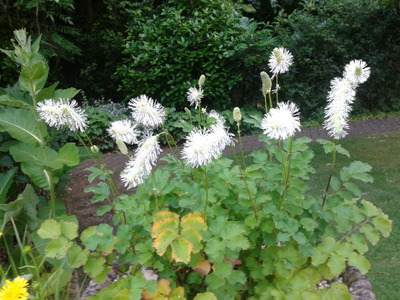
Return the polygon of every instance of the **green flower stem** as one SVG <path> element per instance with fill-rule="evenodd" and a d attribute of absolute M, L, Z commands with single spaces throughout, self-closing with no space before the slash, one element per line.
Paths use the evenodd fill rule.
<path fill-rule="evenodd" d="M 284 175 L 284 182 L 286 183 L 288 177 L 288 173 L 287 168 L 285 154 L 284 156 L 282 144 L 280 140 L 279 139 L 279 144 L 278 144 L 281 156 L 281 164 Z M 284 186 L 284 190 L 282 194 L 282 201 L 279 203 L 278 210 L 280 210 L 283 200 L 284 197 L 286 192 L 285 191 L 286 186 L 285 188 Z"/>
<path fill-rule="evenodd" d="M 146 201 L 145 203 L 146 199 L 143 197 L 141 197 L 143 201 L 142 202 L 144 209 L 144 213 L 147 225 L 151 225 L 148 218 L 148 210 L 146 206 Z M 138 185 L 137 190 L 137 192 L 138 194 L 141 187 L 141 185 Z"/>
<path fill-rule="evenodd" d="M 151 172 L 151 176 L 153 181 L 154 189 L 153 187 L 152 193 L 155 198 L 156 202 L 156 208 L 158 213 L 159 209 L 159 204 L 157 195 L 155 191 L 153 190 L 156 189 L 156 185 L 157 185 L 156 179 L 154 173 L 155 172 Z"/>
<path fill-rule="evenodd" d="M 175 140 L 171 134 L 163 127 L 163 132 L 160 134 L 164 133 L 166 136 L 168 146 L 171 152 L 172 155 L 173 151 L 172 145 L 174 146 L 176 153 L 180 153 L 179 148 Z M 179 165 L 181 165 L 182 170 L 184 169 L 184 165 L 183 161 L 178 160 L 178 159 L 174 154 L 173 156 L 174 158 Z M 172 146 L 169 139 L 169 138 L 171 138 Z"/>
<path fill-rule="evenodd" d="M 330 186 L 331 181 L 333 174 L 336 162 L 336 154 L 337 152 L 335 147 L 332 152 L 332 156 L 333 156 L 331 168 L 330 173 L 327 184 L 324 195 L 323 196 L 322 207 L 323 209 L 326 201 L 327 196 Z"/>
<path fill-rule="evenodd" d="M 209 200 L 208 189 L 208 182 L 206 166 L 204 166 L 204 178 L 205 184 L 206 190 L 205 188 L 206 194 L 206 199 L 203 215 L 205 221 L 207 217 L 206 218 L 206 213 L 208 205 Z"/>
<path fill-rule="evenodd" d="M 267 114 L 268 113 L 267 100 L 265 93 L 264 96 L 263 94 L 264 99 L 265 113 Z M 273 106 L 269 107 L 272 108 L 272 107 Z"/>
<path fill-rule="evenodd" d="M 235 149 L 233 145 L 231 145 L 231 147 L 237 166 L 238 166 L 242 176 L 243 180 L 245 184 L 246 190 L 248 194 L 249 198 L 249 200 L 253 209 L 256 220 L 258 221 L 258 216 L 257 211 L 254 204 L 250 191 L 248 187 L 245 171 L 244 170 L 241 166 L 238 159 Z"/>
<path fill-rule="evenodd" d="M 246 164 L 244 154 L 242 141 L 240 128 L 240 124 L 238 121 L 237 125 L 238 129 L 237 133 L 238 131 L 238 136 L 240 148 L 240 150 L 242 158 L 243 168 L 246 169 Z"/>
<path fill-rule="evenodd" d="M 287 157 L 287 171 L 285 175 L 285 181 L 284 190 L 282 194 L 282 202 L 285 201 L 285 196 L 290 184 L 289 182 L 290 172 L 291 159 L 292 151 L 293 139 L 293 135 L 291 138 L 290 136 L 289 153 Z"/>
<path fill-rule="evenodd" d="M 272 99 L 271 92 L 268 92 L 268 94 L 270 105 L 270 110 L 273 106 L 272 103 Z"/>
<path fill-rule="evenodd" d="M 276 79 L 275 77 L 276 81 L 276 100 L 278 106 L 279 103 L 278 88 L 279 87 L 278 78 L 278 72 L 276 75 Z"/>

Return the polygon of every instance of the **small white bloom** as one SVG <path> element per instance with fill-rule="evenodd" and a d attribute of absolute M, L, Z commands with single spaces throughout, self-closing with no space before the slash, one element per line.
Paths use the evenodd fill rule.
<path fill-rule="evenodd" d="M 262 121 L 261 126 L 267 136 L 273 139 L 279 139 L 284 140 L 289 137 L 294 135 L 296 131 L 300 131 L 299 110 L 297 106 L 293 103 L 289 103 L 280 102 L 276 108 L 272 108 L 264 117 Z"/>
<path fill-rule="evenodd" d="M 136 122 L 144 126 L 151 127 L 155 127 L 159 126 L 163 124 L 165 120 L 165 110 L 163 106 L 151 98 L 145 95 L 141 95 L 141 96 L 130 100 L 129 106 L 132 111 L 132 116 Z"/>
<path fill-rule="evenodd" d="M 83 133 L 87 125 L 87 117 L 84 111 L 79 107 L 78 108 L 78 103 L 74 100 L 70 101 L 67 99 L 62 99 L 57 103 L 59 106 L 61 118 L 63 121 L 64 125 L 67 125 L 71 131 L 76 131 L 79 129 Z"/>
<path fill-rule="evenodd" d="M 127 144 L 134 144 L 138 143 L 137 136 L 138 136 L 140 131 L 136 130 L 136 125 L 134 124 L 129 120 L 119 120 L 111 123 L 109 129 L 108 127 L 108 132 L 111 137 L 115 140 L 120 140 Z"/>
<path fill-rule="evenodd" d="M 158 280 L 158 276 L 156 272 L 155 274 L 155 271 L 151 269 L 147 269 L 146 267 L 142 267 L 142 274 L 144 278 L 148 281 L 154 280 Z"/>
<path fill-rule="evenodd" d="M 345 66 L 345 70 L 343 74 L 343 77 L 350 81 L 352 84 L 359 85 L 357 84 L 363 83 L 369 78 L 370 74 L 370 67 L 367 66 L 366 62 L 365 62 L 361 60 L 353 60 Z"/>
<path fill-rule="evenodd" d="M 217 112 L 215 110 L 211 110 L 208 114 L 208 118 L 212 118 L 215 119 L 215 124 L 214 122 L 213 126 L 224 126 L 225 122 L 225 118 Z"/>
<path fill-rule="evenodd" d="M 56 102 L 52 99 L 48 99 L 41 102 L 40 101 L 37 105 L 37 110 L 41 119 L 45 121 L 50 127 L 55 127 L 59 129 L 63 126 L 60 113 L 59 107 Z"/>
<path fill-rule="evenodd" d="M 194 128 L 188 135 L 182 151 L 182 158 L 186 160 L 187 164 L 194 168 L 195 168 L 209 164 L 212 160 L 212 153 L 210 149 L 209 139 L 208 138 L 209 130 L 204 129 Z"/>
<path fill-rule="evenodd" d="M 202 89 L 198 89 L 194 87 L 190 87 L 187 93 L 187 98 L 191 106 L 195 105 L 195 109 L 197 109 L 198 106 L 201 102 L 202 97 L 203 99 L 203 91 Z"/>
<path fill-rule="evenodd" d="M 158 136 L 149 136 L 140 142 L 138 147 L 136 150 L 133 160 L 129 161 L 124 169 L 121 174 L 121 179 L 124 183 L 124 184 L 128 189 L 136 187 L 138 185 L 143 183 L 146 178 L 150 175 L 152 168 L 155 165 L 158 155 L 161 151 L 160 145 L 159 145 L 157 140 Z"/>
<path fill-rule="evenodd" d="M 224 126 L 212 125 L 210 129 L 202 129 L 196 128 L 190 132 L 183 147 L 182 154 L 183 159 L 185 159 L 187 164 L 194 168 L 207 165 L 211 163 L 213 158 L 217 159 L 220 156 L 227 145 L 233 144 L 232 134 L 228 133 Z"/>
<path fill-rule="evenodd" d="M 351 105 L 354 101 L 355 97 L 355 90 L 351 82 L 345 78 L 334 78 L 331 82 L 331 89 L 328 94 L 328 104 L 325 109 L 325 117 L 324 128 L 328 130 L 328 134 L 335 139 L 339 139 L 345 137 L 347 133 L 345 129 L 348 129 L 348 123 L 347 125 L 349 115 L 352 109 Z"/>
<path fill-rule="evenodd" d="M 293 64 L 293 55 L 286 49 L 282 47 L 278 48 L 274 48 L 270 56 L 269 62 L 269 66 L 273 74 L 285 73 L 289 70 L 289 66 Z"/>
<path fill-rule="evenodd" d="M 47 99 L 37 104 L 37 110 L 41 119 L 42 119 L 50 126 L 59 129 L 64 125 L 68 126 L 71 131 L 75 131 L 79 130 L 83 133 L 87 125 L 87 117 L 84 111 L 80 108 L 75 100 L 70 101 L 69 99 L 61 99 L 57 102 L 52 99 Z"/>

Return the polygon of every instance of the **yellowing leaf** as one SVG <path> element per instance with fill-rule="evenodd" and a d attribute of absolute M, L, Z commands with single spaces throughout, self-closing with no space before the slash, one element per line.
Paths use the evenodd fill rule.
<path fill-rule="evenodd" d="M 193 253 L 196 253 L 201 250 L 202 246 L 201 244 L 202 236 L 202 235 L 198 233 L 199 232 L 191 228 L 186 228 L 182 230 L 181 235 L 183 237 L 193 244 Z"/>
<path fill-rule="evenodd" d="M 172 229 L 166 229 L 157 236 L 152 244 L 155 249 L 156 247 L 157 254 L 161 256 L 163 255 L 168 247 L 178 236 L 177 232 Z"/>
<path fill-rule="evenodd" d="M 158 213 L 154 216 L 153 221 L 155 222 L 168 218 L 172 218 L 179 222 L 179 215 L 175 213 L 167 211 L 163 211 Z"/>
<path fill-rule="evenodd" d="M 154 223 L 152 227 L 152 228 L 151 236 L 154 238 L 160 233 L 166 229 L 172 229 L 175 231 L 177 231 L 179 223 L 179 220 L 178 220 L 174 218 L 167 218 L 163 219 Z"/>
<path fill-rule="evenodd" d="M 183 217 L 182 218 L 181 222 L 181 226 L 184 230 L 184 228 L 191 228 L 198 231 L 203 231 L 207 229 L 207 226 L 205 221 L 201 216 L 196 213 L 191 213 Z"/>
<path fill-rule="evenodd" d="M 195 272 L 200 274 L 204 276 L 208 274 L 211 270 L 211 265 L 208 261 L 203 258 L 200 258 L 200 260 L 196 266 L 195 265 L 194 272 Z"/>
<path fill-rule="evenodd" d="M 189 263 L 190 259 L 191 252 L 193 248 L 193 244 L 188 241 L 188 240 L 184 238 L 180 238 L 171 243 L 172 251 L 172 257 L 175 261 L 180 262 Z"/>

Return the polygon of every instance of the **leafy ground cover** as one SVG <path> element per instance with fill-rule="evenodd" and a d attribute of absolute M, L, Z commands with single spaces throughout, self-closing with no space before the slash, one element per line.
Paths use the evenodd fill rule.
<path fill-rule="evenodd" d="M 400 254 L 398 250 L 398 246 L 400 242 L 400 183 L 399 179 L 400 169 L 399 143 L 400 133 L 395 133 L 391 134 L 381 134 L 345 139 L 340 142 L 343 147 L 349 151 L 351 155 L 351 160 L 342 155 L 337 162 L 337 170 L 351 162 L 349 161 L 358 160 L 370 164 L 372 168 L 371 174 L 374 179 L 374 184 L 368 184 L 360 183 L 360 187 L 363 192 L 362 198 L 372 202 L 386 213 L 393 222 L 393 228 L 390 237 L 383 240 L 375 246 L 371 246 L 367 256 L 371 263 L 371 269 L 367 275 L 372 284 L 375 293 L 378 299 L 384 300 L 397 299 L 400 288 L 400 284 L 398 280 L 400 277 Z M 316 171 L 311 179 L 313 183 L 313 189 L 316 195 L 322 194 L 326 185 L 327 177 L 327 171 L 331 167 L 327 163 L 327 156 L 324 152 L 320 144 L 314 143 L 311 146 L 316 156 L 313 162 Z"/>

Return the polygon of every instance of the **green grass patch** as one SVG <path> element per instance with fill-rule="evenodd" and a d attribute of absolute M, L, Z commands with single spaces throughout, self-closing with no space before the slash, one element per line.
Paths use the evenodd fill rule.
<path fill-rule="evenodd" d="M 367 275 L 372 284 L 377 299 L 384 300 L 399 299 L 398 291 L 400 291 L 400 253 L 399 249 L 400 241 L 400 161 L 399 148 L 400 133 L 394 133 L 390 134 L 370 135 L 361 137 L 349 138 L 340 141 L 341 145 L 351 153 L 351 159 L 339 154 L 337 158 L 336 176 L 342 167 L 347 165 L 352 161 L 357 160 L 371 165 L 372 169 L 371 174 L 374 178 L 374 183 L 370 184 L 358 183 L 363 193 L 363 198 L 372 202 L 386 213 L 393 222 L 393 229 L 390 237 L 382 240 L 375 246 L 371 246 L 367 256 L 371 263 L 372 268 Z M 315 153 L 315 157 L 313 165 L 316 171 L 311 180 L 314 193 L 322 195 L 325 190 L 330 168 L 331 156 L 324 153 L 322 146 L 316 143 L 312 143 L 311 146 Z"/>

